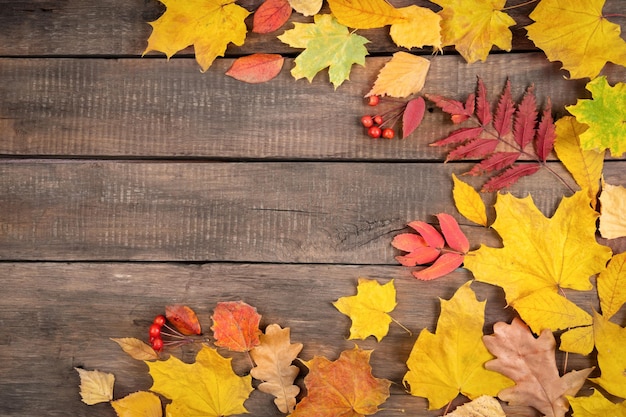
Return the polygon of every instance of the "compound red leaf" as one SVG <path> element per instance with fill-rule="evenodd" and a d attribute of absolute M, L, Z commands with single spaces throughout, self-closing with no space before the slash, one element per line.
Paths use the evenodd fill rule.
<path fill-rule="evenodd" d="M 444 238 L 439 231 L 438 231 L 431 225 L 425 222 L 421 221 L 413 221 L 407 225 L 412 228 L 418 232 L 424 239 L 427 245 L 433 248 L 439 249 L 443 248 L 445 243 Z"/>
<path fill-rule="evenodd" d="M 191 335 L 195 334 L 198 335 L 202 333 L 199 321 L 194 311 L 190 307 L 183 305 L 171 305 L 165 307 L 165 314 L 167 319 L 177 330 L 186 335 Z"/>
<path fill-rule="evenodd" d="M 283 24 L 287 22 L 292 12 L 292 8 L 288 0 L 266 0 L 256 11 L 253 18 L 253 27 L 252 31 L 256 33 L 270 33 L 280 28 Z"/>
<path fill-rule="evenodd" d="M 515 111 L 515 104 L 512 98 L 510 81 L 508 79 L 502 92 L 497 106 L 493 125 L 499 135 L 502 136 L 506 135 L 512 131 L 512 117 Z"/>
<path fill-rule="evenodd" d="M 551 102 L 549 97 L 537 130 L 536 148 L 537 156 L 545 163 L 554 146 L 555 139 L 556 137 L 555 126 L 552 115 Z"/>
<path fill-rule="evenodd" d="M 534 86 L 530 86 L 527 90 L 515 114 L 515 119 L 513 131 L 515 140 L 522 150 L 534 139 L 536 131 L 537 114 L 537 106 L 534 91 Z"/>
<path fill-rule="evenodd" d="M 402 251 L 409 252 L 419 248 L 428 246 L 422 236 L 412 233 L 402 233 L 394 237 L 391 244 L 395 248 Z"/>
<path fill-rule="evenodd" d="M 473 113 L 473 108 L 469 111 L 462 102 L 444 97 L 439 95 L 434 95 L 426 94 L 425 97 L 432 102 L 443 111 L 451 115 L 452 117 L 452 121 L 456 124 L 460 123 L 470 118 Z"/>
<path fill-rule="evenodd" d="M 520 152 L 496 152 L 484 159 L 479 163 L 473 166 L 471 170 L 466 173 L 469 175 L 475 176 L 499 170 L 504 169 L 514 164 L 521 154 Z"/>
<path fill-rule="evenodd" d="M 441 253 L 440 249 L 438 249 L 428 246 L 424 246 L 426 247 L 417 248 L 412 251 L 406 255 L 402 256 L 396 256 L 396 260 L 403 266 L 412 267 L 418 265 L 423 265 L 434 261 Z"/>
<path fill-rule="evenodd" d="M 420 280 L 432 280 L 448 274 L 456 269 L 463 263 L 464 255 L 456 253 L 449 252 L 443 254 L 430 266 L 422 270 L 413 272 L 414 277 Z"/>
<path fill-rule="evenodd" d="M 402 137 L 403 139 L 410 135 L 421 123 L 425 112 L 425 100 L 421 97 L 417 97 L 417 98 L 410 100 L 407 104 L 403 113 L 402 122 Z"/>
<path fill-rule="evenodd" d="M 469 250 L 469 242 L 465 234 L 464 234 L 455 218 L 446 213 L 440 213 L 436 215 L 438 219 L 444 237 L 448 246 L 454 250 L 466 254 Z"/>
<path fill-rule="evenodd" d="M 430 146 L 443 146 L 451 144 L 460 144 L 468 140 L 478 138 L 484 131 L 483 127 L 476 127 L 472 128 L 461 128 L 454 131 L 447 137 L 435 142 L 430 144 Z"/>
<path fill-rule="evenodd" d="M 492 120 L 492 116 L 485 86 L 482 79 L 478 78 L 477 84 L 476 107 L 477 107 L 476 112 L 478 119 L 482 126 L 485 126 L 490 124 Z"/>
<path fill-rule="evenodd" d="M 494 152 L 499 143 L 498 139 L 484 139 L 478 138 L 460 146 L 449 152 L 445 162 L 467 158 L 482 158 Z"/>
<path fill-rule="evenodd" d="M 243 82 L 252 83 L 262 83 L 270 80 L 277 76 L 280 72 L 284 63 L 284 59 L 281 55 L 275 54 L 253 54 L 248 56 L 242 57 L 236 60 L 225 74 Z"/>
<path fill-rule="evenodd" d="M 534 163 L 528 164 L 515 165 L 509 169 L 487 181 L 482 188 L 482 192 L 493 192 L 509 186 L 513 184 L 523 177 L 536 173 L 541 167 L 538 163 Z"/>
<path fill-rule="evenodd" d="M 259 328 L 260 316 L 255 308 L 242 301 L 234 302 L 221 302 L 217 304 L 212 317 L 214 323 L 211 328 L 214 332 L 215 342 L 215 346 L 225 347 L 231 350 L 241 352 L 249 351 L 260 343 L 259 337 L 261 333 Z"/>

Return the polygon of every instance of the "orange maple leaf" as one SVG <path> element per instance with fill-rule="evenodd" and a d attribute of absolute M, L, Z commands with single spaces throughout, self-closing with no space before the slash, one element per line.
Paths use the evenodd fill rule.
<path fill-rule="evenodd" d="M 317 356 L 305 363 L 309 369 L 309 373 L 304 380 L 309 394 L 299 403 L 290 417 L 308 417 L 314 415 L 318 417 L 360 417 L 373 414 L 379 411 L 378 406 L 385 402 L 389 395 L 390 380 L 373 377 L 369 362 L 372 351 L 356 348 L 342 352 L 339 358 L 335 362 L 322 357 Z"/>
<path fill-rule="evenodd" d="M 217 304 L 212 317 L 214 323 L 211 328 L 214 332 L 215 342 L 215 346 L 225 347 L 231 350 L 241 352 L 249 351 L 260 343 L 259 337 L 261 333 L 259 326 L 261 316 L 257 313 L 256 309 L 242 301 L 235 302 L 221 302 Z"/>

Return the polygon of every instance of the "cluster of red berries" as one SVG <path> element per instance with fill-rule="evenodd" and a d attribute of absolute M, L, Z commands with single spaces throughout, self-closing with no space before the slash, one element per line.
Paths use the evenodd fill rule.
<path fill-rule="evenodd" d="M 154 319 L 152 323 L 149 328 L 149 340 L 152 347 L 155 351 L 162 351 L 164 344 L 162 337 L 162 329 L 166 324 L 166 317 L 162 315 L 157 315 Z"/>
<path fill-rule="evenodd" d="M 375 115 L 364 115 L 361 119 L 361 123 L 367 130 L 367 134 L 372 138 L 376 139 L 380 138 L 391 139 L 395 138 L 395 132 L 393 128 L 389 127 L 389 123 L 394 124 L 398 117 L 394 117 L 389 120 L 385 120 L 384 114 L 377 114 Z M 380 101 L 380 97 L 376 95 L 368 96 L 368 105 L 374 107 L 378 105 Z"/>

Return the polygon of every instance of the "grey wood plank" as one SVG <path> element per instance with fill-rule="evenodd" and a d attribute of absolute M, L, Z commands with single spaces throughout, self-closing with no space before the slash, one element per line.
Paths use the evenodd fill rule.
<path fill-rule="evenodd" d="M 451 194 L 451 172 L 459 174 L 469 168 L 468 164 L 405 163 L 171 163 L 96 161 L 33 161 L 21 160 L 0 164 L 0 260 L 89 260 L 210 261 L 368 264 L 395 264 L 391 239 L 413 219 L 432 220 L 435 213 L 444 212 L 455 214 Z M 541 210 L 550 216 L 567 189 L 545 170 L 520 182 L 512 191 L 522 196 L 530 193 Z M 480 242 L 498 244 L 493 232 L 461 222 L 476 247 Z M 607 165 L 604 176 L 610 184 L 624 184 L 626 180 L 623 161 Z M 566 176 L 559 164 L 553 167 Z M 494 196 L 485 196 L 490 204 Z"/>
<path fill-rule="evenodd" d="M 165 304 L 186 303 L 197 312 L 206 333 L 212 324 L 210 317 L 217 302 L 242 300 L 256 307 L 262 316 L 261 328 L 273 322 L 291 329 L 292 341 L 304 343 L 301 359 L 309 360 L 316 354 L 335 360 L 342 350 L 354 348 L 355 342 L 362 348 L 374 350 L 372 362 L 374 376 L 393 380 L 392 395 L 379 416 L 436 416 L 442 412 L 427 412 L 425 400 L 404 393 L 401 381 L 407 370 L 405 363 L 420 330 L 424 328 L 434 331 L 439 310 L 439 298 L 449 299 L 460 285 L 470 279 L 468 272 L 460 270 L 445 278 L 429 282 L 414 280 L 405 268 L 374 266 L 227 264 L 184 265 L 148 263 L 2 263 L 4 296 L 0 298 L 0 375 L 0 414 L 7 417 L 34 415 L 57 416 L 115 416 L 109 405 L 88 406 L 80 402 L 78 391 L 79 378 L 73 367 L 95 369 L 116 374 L 115 399 L 135 391 L 150 388 L 151 381 L 145 365 L 126 356 L 109 337 L 134 337 L 147 340 L 147 329 L 153 317 L 163 311 Z M 375 279 L 382 283 L 394 278 L 398 304 L 392 316 L 413 331 L 412 336 L 392 323 L 388 336 L 379 343 L 370 337 L 366 341 L 348 341 L 350 321 L 330 304 L 340 297 L 354 295 L 358 276 Z M 495 287 L 475 282 L 472 287 L 480 300 L 487 300 L 485 333 L 490 333 L 493 322 L 510 320 L 514 313 L 505 308 L 502 293 Z M 279 416 L 269 396 L 256 391 L 245 404 L 253 416 Z M 596 294 L 568 292 L 568 297 L 587 309 L 597 308 Z M 222 354 L 233 357 L 235 370 L 243 375 L 250 368 L 244 355 L 220 350 Z M 589 359 L 570 354 L 567 369 L 579 369 L 589 366 Z M 514 415 L 534 415 L 527 408 L 507 408 Z M 194 348 L 177 352 L 187 361 L 193 360 Z M 563 355 L 557 352 L 557 363 L 562 367 Z"/>
<path fill-rule="evenodd" d="M 257 85 L 245 84 L 223 75 L 233 60 L 219 60 L 209 72 L 201 74 L 192 60 L 159 60 L 137 59 L 112 60 L 88 59 L 0 59 L 0 154 L 13 155 L 100 157 L 263 159 L 403 160 L 443 159 L 446 150 L 427 146 L 456 128 L 439 110 L 425 116 L 422 126 L 406 140 L 370 140 L 359 122 L 360 117 L 397 106 L 392 102 L 375 109 L 366 105 L 363 99 L 387 58 L 369 58 L 365 67 L 355 66 L 350 79 L 334 91 L 325 70 L 309 84 L 306 80 L 294 80 L 289 71 L 293 62 L 288 60 L 280 75 L 270 82 Z M 540 54 L 493 55 L 486 63 L 467 65 L 457 56 L 433 57 L 424 92 L 444 95 L 463 99 L 474 90 L 477 75 L 483 78 L 494 100 L 507 79 L 511 78 L 516 98 L 529 86 L 535 84 L 539 102 L 551 97 L 557 117 L 565 114 L 564 105 L 576 103 L 577 98 L 588 97 L 584 80 L 565 80 L 558 63 L 550 63 Z M 606 71 L 612 82 L 626 77 L 626 69 L 613 66 Z"/>

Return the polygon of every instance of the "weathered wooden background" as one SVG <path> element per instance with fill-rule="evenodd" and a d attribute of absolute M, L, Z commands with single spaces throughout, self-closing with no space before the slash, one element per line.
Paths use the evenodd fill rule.
<path fill-rule="evenodd" d="M 462 269 L 434 283 L 419 282 L 395 262 L 390 240 L 412 219 L 432 220 L 434 212 L 450 212 L 460 220 L 472 243 L 499 244 L 496 234 L 462 221 L 451 201 L 451 173 L 463 173 L 468 164 L 442 164 L 445 151 L 427 146 L 452 129 L 446 117 L 436 110 L 426 116 L 422 127 L 407 140 L 370 140 L 358 123 L 360 116 L 371 111 L 362 98 L 395 48 L 385 30 L 358 31 L 371 40 L 366 67 L 354 67 L 351 78 L 335 91 L 324 71 L 311 82 L 294 80 L 289 72 L 296 52 L 270 35 L 249 34 L 245 47 L 232 48 L 203 75 L 189 49 L 168 61 L 156 52 L 140 58 L 151 30 L 148 24 L 165 9 L 157 0 L 19 0 L 0 1 L 0 416 L 115 416 L 107 403 L 91 407 L 79 402 L 77 366 L 116 374 L 115 398 L 151 386 L 146 366 L 127 357 L 109 337 L 146 337 L 149 322 L 168 304 L 184 303 L 194 307 L 207 330 L 217 301 L 243 300 L 259 308 L 263 326 L 274 322 L 291 328 L 292 340 L 304 343 L 303 360 L 321 354 L 332 360 L 355 343 L 347 340 L 351 321 L 333 308 L 331 301 L 354 293 L 358 276 L 396 282 L 399 304 L 393 316 L 414 332 L 411 336 L 395 325 L 381 343 L 369 340 L 357 344 L 373 351 L 374 376 L 392 379 L 392 394 L 380 416 L 432 416 L 442 412 L 426 410 L 426 401 L 406 394 L 401 384 L 407 357 L 420 329 L 434 329 L 438 312 L 438 297 L 447 298 L 471 275 Z M 524 37 L 531 5 L 509 11 L 519 24 L 514 29 L 514 52 L 492 54 L 485 63 L 467 64 L 452 50 L 437 56 L 418 50 L 433 62 L 424 91 L 463 98 L 473 90 L 477 74 L 495 95 L 510 77 L 517 98 L 533 82 L 541 102 L 550 95 L 557 117 L 564 114 L 563 106 L 587 96 L 584 80 L 566 80 L 558 62 L 553 64 Z M 246 85 L 223 75 L 235 57 L 254 52 L 277 52 L 289 56 L 279 77 L 263 85 Z M 539 207 L 549 216 L 567 190 L 549 174 L 539 173 L 510 189 L 516 195 L 532 194 Z M 512 318 L 499 289 L 473 284 L 482 298 L 489 297 L 486 332 L 495 321 Z M 255 391 L 245 404 L 253 416 L 279 416 L 268 395 Z M 605 178 L 613 184 L 626 184 L 626 160 L 612 159 L 606 163 Z M 626 70 L 610 65 L 604 70 L 611 82 L 626 80 Z M 608 0 L 606 13 L 626 12 L 626 4 L 620 0 Z M 411 4 L 437 7 L 426 1 L 391 0 L 396 7 Z M 570 294 L 590 309 L 596 304 L 591 296 Z M 570 355 L 569 369 L 586 366 L 586 359 Z M 513 415 L 534 415 L 528 408 L 507 408 Z M 240 1 L 241 5 L 253 11 L 261 0 Z M 618 251 L 626 247 L 624 240 L 609 242 Z M 238 371 L 245 372 L 245 363 L 234 357 Z M 292 21 L 310 21 L 294 14 Z"/>

